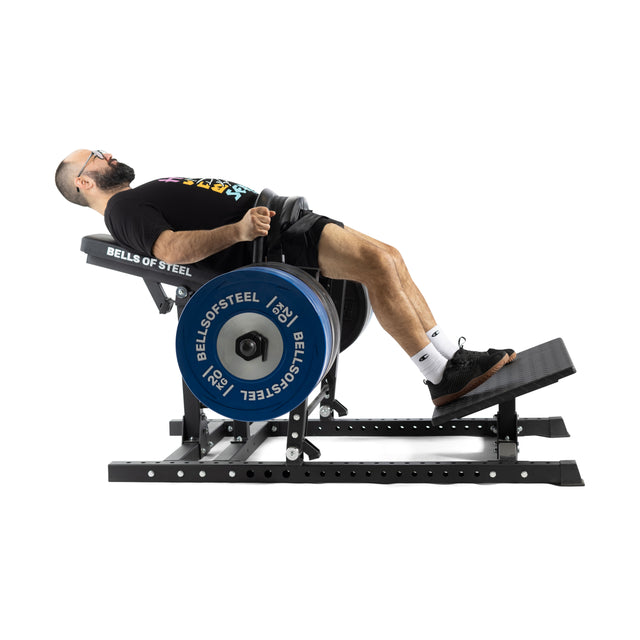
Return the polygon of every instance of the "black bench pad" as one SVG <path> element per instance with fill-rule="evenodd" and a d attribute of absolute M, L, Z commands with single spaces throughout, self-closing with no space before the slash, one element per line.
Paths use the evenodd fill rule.
<path fill-rule="evenodd" d="M 138 276 L 150 281 L 163 283 L 176 286 L 185 286 L 194 291 L 214 277 L 220 274 L 199 264 L 187 265 L 171 265 L 152 257 L 140 255 L 126 249 L 114 241 L 109 234 L 96 234 L 83 237 L 81 244 L 81 250 L 87 254 L 87 262 L 99 266 Z"/>

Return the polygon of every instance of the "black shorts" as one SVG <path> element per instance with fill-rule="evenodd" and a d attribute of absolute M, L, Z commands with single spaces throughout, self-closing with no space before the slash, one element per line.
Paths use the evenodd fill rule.
<path fill-rule="evenodd" d="M 308 210 L 302 210 L 297 220 L 292 223 L 284 223 L 280 229 L 282 249 L 286 263 L 295 266 L 311 268 L 319 268 L 318 259 L 318 250 L 320 238 L 324 227 L 328 224 L 335 224 L 344 228 L 343 223 L 325 216 L 320 215 Z"/>

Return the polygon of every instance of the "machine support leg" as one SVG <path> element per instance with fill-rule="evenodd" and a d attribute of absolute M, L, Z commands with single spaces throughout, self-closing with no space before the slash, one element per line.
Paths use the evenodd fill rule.
<path fill-rule="evenodd" d="M 308 422 L 308 417 L 310 410 L 307 399 L 297 407 L 290 413 L 287 428 L 286 461 L 287 465 L 296 465 L 303 464 L 305 453 L 308 457 L 310 461 L 319 458 L 321 454 L 319 449 L 306 438 Z"/>
<path fill-rule="evenodd" d="M 496 417 L 497 421 L 496 425 L 497 433 L 497 456 L 499 460 L 513 461 L 517 460 L 518 450 L 518 428 L 517 423 L 518 417 L 515 408 L 515 398 L 499 403 L 499 409 Z"/>

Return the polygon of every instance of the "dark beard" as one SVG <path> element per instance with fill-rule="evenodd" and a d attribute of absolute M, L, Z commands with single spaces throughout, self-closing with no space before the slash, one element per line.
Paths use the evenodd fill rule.
<path fill-rule="evenodd" d="M 111 190 L 117 187 L 128 185 L 135 179 L 135 173 L 132 167 L 120 162 L 114 165 L 110 165 L 105 172 L 89 172 L 95 181 L 97 186 L 102 190 L 107 191 Z"/>

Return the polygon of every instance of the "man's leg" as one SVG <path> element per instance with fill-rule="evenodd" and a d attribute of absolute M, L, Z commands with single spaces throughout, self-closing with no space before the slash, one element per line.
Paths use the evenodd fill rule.
<path fill-rule="evenodd" d="M 436 324 L 426 302 L 411 279 L 399 253 L 391 247 L 348 228 L 344 229 L 334 224 L 325 226 L 320 239 L 318 261 L 322 275 L 334 279 L 345 279 L 359 282 L 367 286 L 373 310 L 380 324 L 399 344 L 409 356 L 413 356 L 430 344 L 425 331 Z"/>
<path fill-rule="evenodd" d="M 429 331 L 437 324 L 429 307 L 424 297 L 412 279 L 400 252 L 395 248 L 349 227 L 344 228 L 362 239 L 375 245 L 387 252 L 392 258 L 395 264 L 402 287 L 418 315 L 422 323 L 425 332 Z"/>
<path fill-rule="evenodd" d="M 425 299 L 411 277 L 400 252 L 393 247 L 350 228 L 345 227 L 351 232 L 372 243 L 386 251 L 391 255 L 394 261 L 404 290 L 419 316 L 427 336 L 442 355 L 450 360 L 459 348 L 437 324 Z"/>
<path fill-rule="evenodd" d="M 454 400 L 475 388 L 499 370 L 510 359 L 505 352 L 479 354 L 471 360 L 458 358 L 447 360 L 431 343 L 425 331 L 428 326 L 435 327 L 435 322 L 426 302 L 411 279 L 399 253 L 391 247 L 352 230 L 333 224 L 324 226 L 318 247 L 318 263 L 322 274 L 328 278 L 352 280 L 363 284 L 367 287 L 373 310 L 380 324 L 405 351 L 427 379 L 434 404 L 439 406 Z"/>

